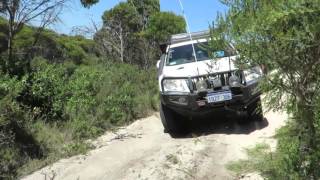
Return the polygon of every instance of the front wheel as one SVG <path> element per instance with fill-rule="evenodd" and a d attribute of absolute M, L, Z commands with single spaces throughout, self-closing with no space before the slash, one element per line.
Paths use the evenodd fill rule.
<path fill-rule="evenodd" d="M 259 97 L 257 101 L 254 102 L 248 106 L 248 112 L 249 120 L 252 121 L 262 121 L 264 118 L 263 114 L 262 105 L 260 97 Z"/>
<path fill-rule="evenodd" d="M 165 132 L 172 133 L 179 133 L 183 131 L 184 129 L 184 127 L 182 123 L 182 117 L 180 116 L 175 112 L 171 109 L 167 107 L 161 103 L 160 106 L 160 116 L 164 129 Z"/>

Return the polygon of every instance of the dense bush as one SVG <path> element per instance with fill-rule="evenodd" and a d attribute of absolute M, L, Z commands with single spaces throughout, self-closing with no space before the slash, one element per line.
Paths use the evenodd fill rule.
<path fill-rule="evenodd" d="M 269 179 L 292 179 L 296 180 L 303 179 L 310 179 L 309 173 L 306 169 L 310 166 L 311 159 L 316 160 L 319 158 L 319 152 L 314 153 L 311 157 L 310 155 L 302 156 L 299 154 L 303 151 L 307 151 L 306 149 L 302 150 L 299 138 L 300 137 L 296 135 L 298 131 L 295 126 L 287 125 L 277 130 L 276 137 L 278 141 L 276 151 L 272 151 L 271 147 L 266 144 L 260 144 L 256 145 L 256 147 L 248 149 L 247 150 L 248 159 L 241 160 L 234 162 L 230 163 L 228 166 L 229 169 L 235 172 L 239 175 L 258 171 L 264 178 Z M 320 167 L 316 164 L 315 166 Z"/>
<path fill-rule="evenodd" d="M 21 91 L 22 91 L 24 86 L 24 82 L 20 81 L 15 78 L 11 78 L 8 76 L 0 73 L 0 168 L 0 178 L 10 177 L 15 175 L 15 169 L 20 166 L 24 160 L 20 158 L 21 154 L 20 150 L 23 148 L 23 142 L 20 135 L 24 132 L 18 132 L 24 129 L 24 124 L 27 119 L 25 113 L 19 105 L 16 99 Z"/>
<path fill-rule="evenodd" d="M 95 66 L 83 66 L 77 69 L 70 79 L 69 87 L 73 94 L 67 102 L 66 113 L 72 121 L 71 126 L 72 125 L 74 132 L 77 137 L 85 137 L 95 135 L 110 127 L 129 123 L 133 120 L 144 116 L 148 114 L 153 110 L 156 110 L 158 98 L 158 93 L 156 87 L 154 76 L 149 76 L 150 72 L 139 70 L 139 68 L 130 65 L 122 64 L 113 64 L 107 67 Z M 152 70 L 151 73 L 156 74 Z"/>
<path fill-rule="evenodd" d="M 221 37 L 234 44 L 240 55 L 237 61 L 240 65 L 248 64 L 255 65 L 261 65 L 268 74 L 264 77 L 260 87 L 263 93 L 268 93 L 265 99 L 269 108 L 277 110 L 284 108 L 290 117 L 287 127 L 282 130 L 278 139 L 279 145 L 275 154 L 275 168 L 271 177 L 274 179 L 320 179 L 320 173 L 319 169 L 320 159 L 319 117 L 318 114 L 319 108 L 318 104 L 320 81 L 320 65 L 319 61 L 320 53 L 320 33 L 319 29 L 320 25 L 320 10 L 319 1 L 310 1 L 306 0 L 270 1 L 234 0 L 235 1 L 221 0 L 230 8 L 227 14 L 219 19 L 217 24 L 222 30 Z"/>
<path fill-rule="evenodd" d="M 10 77 L 6 75 L 1 75 L 0 80 L 0 162 L 1 167 L 0 174 L 13 176 L 27 173 L 59 158 L 86 151 L 87 146 L 82 140 L 94 137 L 111 128 L 127 124 L 138 118 L 148 115 L 158 107 L 158 92 L 156 83 L 155 70 L 144 71 L 135 66 L 125 64 L 101 63 L 96 59 L 89 63 L 91 59 L 86 59 L 87 65 L 83 64 L 79 66 L 69 61 L 62 64 L 49 63 L 45 58 L 34 58 L 32 62 L 32 73 L 20 79 Z"/>
<path fill-rule="evenodd" d="M 291 106 L 287 111 L 290 115 L 286 125 L 277 130 L 275 137 L 277 140 L 277 146 L 275 151 L 272 151 L 269 145 L 263 144 L 259 144 L 254 148 L 247 150 L 248 155 L 248 159 L 234 162 L 228 165 L 230 169 L 240 174 L 259 171 L 264 178 L 269 179 L 311 179 L 310 172 L 311 167 L 319 168 L 320 156 L 320 148 L 318 143 L 316 149 L 308 149 L 303 145 L 307 142 L 302 141 L 303 135 L 302 131 L 309 131 L 309 129 L 302 129 L 300 124 L 297 124 L 295 118 L 300 118 L 298 110 Z M 319 96 L 315 99 L 314 110 L 315 114 L 311 114 L 315 119 L 316 134 L 315 141 L 319 142 L 320 138 L 320 101 Z M 320 171 L 318 171 L 313 175 L 320 178 Z"/>
<path fill-rule="evenodd" d="M 110 57 L 101 57 L 95 41 L 79 36 L 72 36 L 60 35 L 50 30 L 24 25 L 17 31 L 13 40 L 13 51 L 12 57 L 8 55 L 7 43 L 8 35 L 8 22 L 0 17 L 0 179 L 13 179 L 29 173 L 61 158 L 84 152 L 90 147 L 85 143 L 88 138 L 93 138 L 111 128 L 128 124 L 134 120 L 145 116 L 157 109 L 159 100 L 157 87 L 155 69 L 143 70 L 139 67 L 134 65 L 112 63 Z M 129 51 L 130 56 L 141 55 L 140 51 Z M 151 66 L 154 59 L 146 56 L 144 60 L 149 62 Z"/>
<path fill-rule="evenodd" d="M 51 30 L 43 29 L 38 29 L 34 27 L 28 26 L 24 26 L 16 35 L 14 40 L 14 49 L 15 57 L 20 64 L 25 62 L 31 58 L 38 56 L 42 57 L 53 62 L 62 62 L 66 60 L 71 60 L 79 65 L 86 57 L 97 54 L 97 50 L 95 48 L 95 43 L 93 40 L 87 39 L 81 36 L 73 36 L 59 35 Z M 7 32 L 6 21 L 0 17 L 0 53 L 6 51 L 7 47 L 7 38 L 6 36 Z M 25 64 L 22 66 L 26 66 Z"/>
<path fill-rule="evenodd" d="M 135 66 L 124 64 L 114 64 L 110 63 L 103 66 L 101 64 L 83 65 L 77 67 L 67 63 L 63 64 L 51 64 L 40 58 L 35 58 L 32 64 L 33 68 L 33 72 L 28 79 L 27 87 L 28 91 L 25 91 L 22 98 L 22 102 L 32 110 L 32 115 L 36 118 L 52 122 L 65 121 L 71 127 L 73 136 L 79 138 L 86 138 L 94 136 L 113 126 L 123 125 L 129 123 L 134 119 L 144 117 L 154 110 L 157 110 L 158 94 L 157 86 L 155 82 L 156 79 L 154 70 L 144 71 Z M 154 77 L 149 75 L 154 73 Z"/>
<path fill-rule="evenodd" d="M 94 41 L 87 39 L 81 36 L 76 36 L 72 37 L 68 36 L 59 36 L 56 40 L 59 45 L 59 47 L 62 51 L 62 54 L 65 56 L 62 58 L 66 59 L 70 59 L 77 64 L 81 64 L 83 60 L 89 56 L 89 54 L 93 54 L 96 53 Z"/>
<path fill-rule="evenodd" d="M 67 70 L 63 64 L 48 64 L 45 59 L 41 58 L 35 58 L 32 62 L 32 74 L 29 75 L 28 84 L 28 89 L 26 93 L 25 91 L 23 102 L 30 107 L 33 111 L 36 117 L 41 117 L 50 120 L 50 119 L 55 121 L 59 120 L 63 118 L 64 108 L 64 104 L 68 97 L 67 87 L 66 87 L 68 80 L 68 75 Z"/>

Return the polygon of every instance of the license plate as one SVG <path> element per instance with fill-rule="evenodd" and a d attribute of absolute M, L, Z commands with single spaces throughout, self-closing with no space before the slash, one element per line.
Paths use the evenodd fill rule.
<path fill-rule="evenodd" d="M 229 91 L 224 91 L 226 92 L 211 93 L 207 95 L 207 97 L 208 103 L 212 103 L 225 101 L 233 99 L 232 98 L 232 93 Z"/>

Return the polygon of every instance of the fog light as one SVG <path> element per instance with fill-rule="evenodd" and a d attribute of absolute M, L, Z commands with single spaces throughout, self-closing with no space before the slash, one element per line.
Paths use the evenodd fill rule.
<path fill-rule="evenodd" d="M 200 80 L 196 82 L 196 87 L 198 91 L 206 91 L 208 89 L 208 85 L 206 81 L 204 80 Z"/>
<path fill-rule="evenodd" d="M 218 78 L 213 78 L 215 79 L 211 79 L 209 80 L 212 85 L 214 88 L 218 88 L 222 87 L 222 83 L 220 79 Z"/>
<path fill-rule="evenodd" d="M 198 106 L 205 106 L 206 104 L 206 102 L 204 101 L 197 101 Z"/>
<path fill-rule="evenodd" d="M 176 104 L 183 105 L 188 105 L 188 101 L 187 97 L 171 96 L 173 97 L 169 97 L 169 101 Z"/>
<path fill-rule="evenodd" d="M 184 97 L 180 97 L 179 99 L 179 103 L 182 104 L 187 104 L 187 99 Z"/>

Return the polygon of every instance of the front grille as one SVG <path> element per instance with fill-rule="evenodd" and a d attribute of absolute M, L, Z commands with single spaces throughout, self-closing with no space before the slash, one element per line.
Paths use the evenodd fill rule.
<path fill-rule="evenodd" d="M 239 77 L 240 80 L 243 85 L 244 83 L 244 79 L 242 73 L 238 71 L 228 71 L 230 72 L 226 72 L 220 73 L 210 74 L 203 76 L 195 77 L 191 78 L 192 83 L 193 87 L 194 90 L 198 90 L 197 89 L 196 83 L 200 81 L 205 81 L 207 84 L 208 89 L 213 90 L 220 90 L 224 87 L 228 87 L 229 85 L 229 78 L 234 75 L 235 76 Z M 215 82 L 219 81 L 220 81 L 221 85 L 220 83 L 218 87 L 216 82 L 215 84 L 214 82 Z"/>

